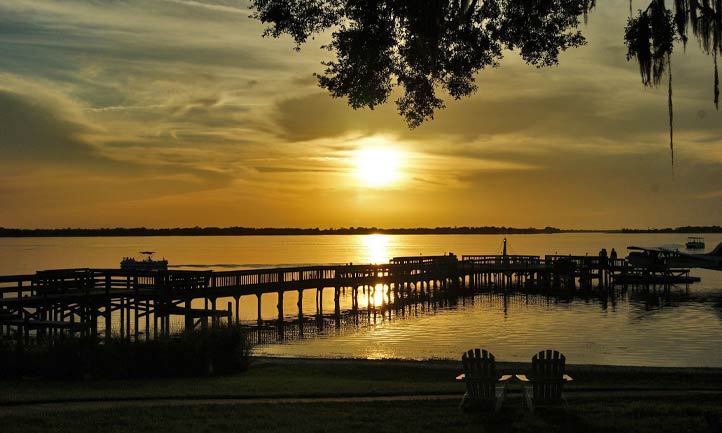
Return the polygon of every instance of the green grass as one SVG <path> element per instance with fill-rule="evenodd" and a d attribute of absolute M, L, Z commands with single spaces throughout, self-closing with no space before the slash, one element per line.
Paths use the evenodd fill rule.
<path fill-rule="evenodd" d="M 676 369 L 572 366 L 568 370 L 575 380 L 567 389 L 568 408 L 541 408 L 533 416 L 525 410 L 519 393 L 511 393 L 501 414 L 465 414 L 457 407 L 465 386 L 452 378 L 459 373 L 459 363 L 450 361 L 416 362 L 398 361 L 300 360 L 254 359 L 248 371 L 230 376 L 130 380 L 52 381 L 29 379 L 18 381 L 0 381 L 0 427 L 9 432 L 129 432 L 161 431 L 198 432 L 238 431 L 249 432 L 337 432 L 342 431 L 407 432 L 429 431 L 460 432 L 623 432 L 714 432 L 708 420 L 722 415 L 722 369 Z M 456 393 L 460 399 L 408 401 L 281 403 L 250 403 L 201 401 L 97 403 L 44 405 L 18 404 L 27 402 L 151 398 L 213 398 L 281 396 L 289 397 L 351 396 Z M 524 372 L 525 365 L 499 364 L 500 373 Z M 637 388 L 634 392 L 614 391 L 622 388 Z M 710 390 L 706 393 L 692 392 L 688 389 Z"/>
<path fill-rule="evenodd" d="M 511 400 L 499 414 L 487 413 L 466 414 L 459 411 L 456 401 L 409 401 L 349 403 L 220 405 L 201 404 L 161 407 L 122 407 L 109 410 L 105 409 L 61 410 L 51 409 L 19 410 L 15 413 L 3 415 L 0 411 L 0 422 L 14 432 L 156 432 L 160 431 L 201 432 L 235 431 L 244 432 L 401 432 L 442 431 L 446 433 L 463 432 L 657 432 L 712 432 L 707 416 L 720 413 L 719 404 L 708 397 L 686 398 L 660 400 L 650 399 L 639 400 L 627 399 L 602 400 L 587 398 L 571 402 L 568 409 L 561 408 L 539 409 L 533 416 L 521 408 L 521 400 Z"/>
<path fill-rule="evenodd" d="M 0 403 L 84 399 L 119 399 L 145 397 L 221 396 L 225 397 L 302 396 L 369 395 L 408 393 L 431 393 L 458 392 L 463 389 L 463 385 L 452 380 L 457 373 L 454 366 L 446 364 L 426 367 L 421 363 L 395 363 L 342 361 L 338 362 L 308 361 L 274 361 L 266 362 L 256 360 L 245 373 L 226 376 L 179 378 L 72 381 L 50 381 L 35 379 L 0 381 Z"/>
<path fill-rule="evenodd" d="M 453 361 L 410 362 L 406 361 L 310 360 L 252 359 L 250 369 L 243 373 L 225 376 L 201 377 L 100 380 L 78 381 L 51 381 L 36 379 L 0 381 L 0 403 L 92 399 L 104 399 L 200 397 L 326 396 L 342 395 L 427 394 L 463 392 L 463 384 L 455 381 L 454 377 L 460 373 L 460 363 Z M 567 390 L 584 389 L 650 388 L 659 389 L 722 389 L 722 369 L 682 369 L 587 366 L 572 366 L 567 369 L 576 380 L 567 386 Z M 525 372 L 526 365 L 499 364 L 499 373 Z"/>

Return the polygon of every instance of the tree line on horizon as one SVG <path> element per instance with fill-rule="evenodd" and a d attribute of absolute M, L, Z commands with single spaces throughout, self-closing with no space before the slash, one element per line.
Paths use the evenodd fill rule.
<path fill-rule="evenodd" d="M 548 226 L 543 228 L 523 228 L 487 226 L 473 227 L 468 226 L 454 227 L 379 228 L 375 227 L 309 228 L 259 228 L 235 226 L 231 227 L 201 227 L 171 228 L 148 228 L 144 227 L 130 228 L 72 228 L 40 229 L 0 228 L 0 237 L 61 237 L 144 236 L 265 236 L 288 235 L 355 235 L 378 234 L 539 234 L 586 232 L 629 233 L 722 233 L 722 226 L 687 226 L 672 228 L 663 228 L 641 229 L 625 228 L 614 230 L 562 229 Z"/>
<path fill-rule="evenodd" d="M 182 228 L 96 228 L 21 229 L 15 228 L 0 228 L 0 237 L 60 237 L 67 236 L 71 237 L 92 236 L 227 236 L 280 235 L 331 235 L 376 234 L 518 234 L 557 233 L 563 230 L 554 227 L 536 228 L 522 228 L 486 226 L 480 227 L 439 227 L 429 228 L 425 227 L 409 228 L 348 227 L 334 228 L 259 228 L 234 226 L 230 227 L 196 227 Z"/>
<path fill-rule="evenodd" d="M 623 233 L 683 233 L 687 234 L 694 233 L 722 233 L 722 227 L 715 225 L 713 226 L 685 226 L 673 228 L 647 229 L 638 229 L 624 228 L 620 231 Z"/>

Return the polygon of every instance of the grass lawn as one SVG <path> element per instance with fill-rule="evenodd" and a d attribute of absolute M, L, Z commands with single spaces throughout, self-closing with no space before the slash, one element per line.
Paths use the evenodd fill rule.
<path fill-rule="evenodd" d="M 201 400 L 207 398 L 354 396 L 457 393 L 460 400 L 464 385 L 453 380 L 459 369 L 459 362 L 436 361 L 420 362 L 328 360 L 276 360 L 256 359 L 247 373 L 230 376 L 204 378 L 67 382 L 52 382 L 30 379 L 0 382 L 0 424 L 2 432 L 79 432 L 148 431 L 211 432 L 228 431 L 251 432 L 332 432 L 355 431 L 394 432 L 443 431 L 536 432 L 540 431 L 647 432 L 715 432 L 717 419 L 722 415 L 722 369 L 675 369 L 571 366 L 568 370 L 575 380 L 567 389 L 568 408 L 541 408 L 533 416 L 525 411 L 519 393 L 512 393 L 500 414 L 466 414 L 458 410 L 458 399 L 436 399 L 405 401 L 349 401 L 286 403 L 218 402 Z M 198 401 L 98 403 L 35 405 L 26 403 L 50 401 L 146 399 L 187 397 Z M 525 365 L 499 364 L 500 373 L 524 372 Z"/>
<path fill-rule="evenodd" d="M 600 399 L 588 396 L 571 400 L 569 408 L 538 409 L 533 416 L 524 410 L 520 398 L 510 400 L 499 414 L 488 413 L 468 414 L 459 411 L 457 401 L 447 400 L 376 402 L 217 405 L 213 404 L 195 404 L 161 407 L 123 407 L 111 409 L 51 410 L 20 408 L 14 413 L 1 416 L 0 422 L 6 432 L 155 432 L 164 431 L 187 432 L 212 432 L 227 431 L 250 432 L 416 432 L 424 431 L 461 432 L 714 432 L 714 425 L 709 422 L 710 414 L 721 414 L 720 393 L 713 400 L 709 396 L 631 399 L 624 398 Z"/>
<path fill-rule="evenodd" d="M 263 360 L 255 359 L 247 372 L 238 375 L 192 378 L 177 378 L 122 380 L 57 381 L 29 379 L 18 381 L 0 381 L 0 403 L 70 400 L 182 397 L 229 397 L 371 395 L 463 392 L 463 385 L 454 381 L 458 368 L 457 363 L 388 362 L 303 360 Z"/>

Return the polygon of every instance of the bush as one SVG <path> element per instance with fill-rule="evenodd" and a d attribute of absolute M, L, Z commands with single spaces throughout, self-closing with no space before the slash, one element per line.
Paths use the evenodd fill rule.
<path fill-rule="evenodd" d="M 5 342 L 0 345 L 0 377 L 40 376 L 56 379 L 115 378 L 199 376 L 215 374 L 227 374 L 243 371 L 248 367 L 249 349 L 244 329 L 238 326 L 222 326 L 214 329 L 199 330 L 174 336 L 162 337 L 154 340 L 133 342 L 116 338 L 105 340 L 92 337 L 61 337 L 44 346 L 25 347 L 21 345 Z"/>
<path fill-rule="evenodd" d="M 12 341 L 8 341 L 0 340 L 0 378 L 5 379 L 16 378 L 22 376 L 24 363 L 26 356 L 22 346 Z"/>
<path fill-rule="evenodd" d="M 49 344 L 45 350 L 41 347 L 31 348 L 38 351 L 33 362 L 27 365 L 34 368 L 35 374 L 55 379 L 82 379 L 93 376 L 94 370 L 102 359 L 102 348 L 98 344 L 98 339 L 88 337 L 61 336 Z"/>

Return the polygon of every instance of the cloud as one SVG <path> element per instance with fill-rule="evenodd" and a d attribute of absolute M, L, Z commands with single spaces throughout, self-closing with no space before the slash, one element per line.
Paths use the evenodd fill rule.
<path fill-rule="evenodd" d="M 5 90 L 0 90 L 0 153 L 4 158 L 43 161 L 47 160 L 68 162 L 101 160 L 96 148 L 81 139 L 80 135 L 91 132 L 91 128 L 70 119 L 63 119 L 55 112 L 44 107 L 38 100 Z"/>
<path fill-rule="evenodd" d="M 338 172 L 341 170 L 330 168 L 324 168 L 320 167 L 308 168 L 286 167 L 280 166 L 281 167 L 271 166 L 256 166 L 254 169 L 261 173 L 331 173 Z"/>
<path fill-rule="evenodd" d="M 704 193 L 699 194 L 699 197 L 703 199 L 717 199 L 722 198 L 722 190 L 717 190 L 715 191 L 711 191 Z"/>
<path fill-rule="evenodd" d="M 487 137 L 509 134 L 543 136 L 545 140 L 562 139 L 568 142 L 593 139 L 597 141 L 619 139 L 621 135 L 658 133 L 654 126 L 664 128 L 663 121 L 653 122 L 657 118 L 642 106 L 632 113 L 623 110 L 618 114 L 605 113 L 601 95 L 574 93 L 561 93 L 550 91 L 549 94 L 524 96 L 499 93 L 451 103 L 447 109 L 438 113 L 435 120 L 410 131 L 389 105 L 376 110 L 354 110 L 347 106 L 343 100 L 333 99 L 324 93 L 317 93 L 281 100 L 276 107 L 275 121 L 278 126 L 278 136 L 289 141 L 304 141 L 323 138 L 343 136 L 353 132 L 372 134 L 389 132 L 406 139 L 429 141 L 442 137 L 455 137 L 461 142 Z"/>
<path fill-rule="evenodd" d="M 4 165 L 23 164 L 29 172 L 28 176 L 61 176 L 50 189 L 69 187 L 81 189 L 85 196 L 96 196 L 101 199 L 123 199 L 153 196 L 217 188 L 227 185 L 230 181 L 230 177 L 222 172 L 204 169 L 190 164 L 159 163 L 149 160 L 143 163 L 126 159 L 118 159 L 107 156 L 101 147 L 91 143 L 87 137 L 97 133 L 96 129 L 76 118 L 65 118 L 64 111 L 75 112 L 70 101 L 60 104 L 56 101 L 44 101 L 36 97 L 0 89 L 0 155 Z M 94 178 L 97 184 L 65 177 L 76 173 L 79 179 Z M 35 182 L 29 182 L 26 189 L 31 189 Z M 137 189 L 133 188 L 134 183 L 143 186 Z M 22 174 L 16 174 L 15 178 L 22 178 Z M 103 191 L 99 185 L 109 189 Z"/>
<path fill-rule="evenodd" d="M 261 38 L 264 25 L 248 18 L 247 0 L 65 0 L 0 0 L 0 181 L 2 198 L 17 205 L 0 212 L 3 221 L 49 225 L 61 213 L 69 224 L 101 218 L 114 225 L 151 219 L 159 224 L 172 219 L 163 210 L 172 209 L 174 221 L 214 221 L 218 224 L 265 224 L 308 225 L 520 224 L 585 226 L 642 221 L 719 220 L 719 180 L 722 176 L 722 116 L 711 104 L 711 60 L 690 43 L 685 54 L 677 50 L 673 59 L 677 159 L 673 174 L 668 151 L 666 89 L 646 89 L 641 85 L 636 64 L 626 61 L 622 38 L 628 1 L 612 0 L 598 5 L 584 30 L 590 44 L 562 54 L 560 67 L 538 70 L 523 63 L 515 53 L 507 53 L 500 67 L 482 71 L 477 77 L 479 92 L 458 102 L 442 95 L 448 107 L 422 127 L 409 131 L 392 101 L 374 110 L 356 110 L 318 88 L 312 72 L 320 72 L 330 53 L 317 49 L 329 36 L 324 34 L 295 54 L 291 40 Z M 383 136 L 410 156 L 405 183 L 396 190 L 370 192 L 353 183 L 353 155 L 366 137 Z"/>
<path fill-rule="evenodd" d="M 400 132 L 405 126 L 389 105 L 385 105 L 376 110 L 361 109 L 353 110 L 341 99 L 334 99 L 325 92 L 316 91 L 310 94 L 279 100 L 276 104 L 273 119 L 277 127 L 276 135 L 288 141 L 295 142 L 342 136 L 347 135 L 351 132 L 372 133 L 391 131 Z"/>

